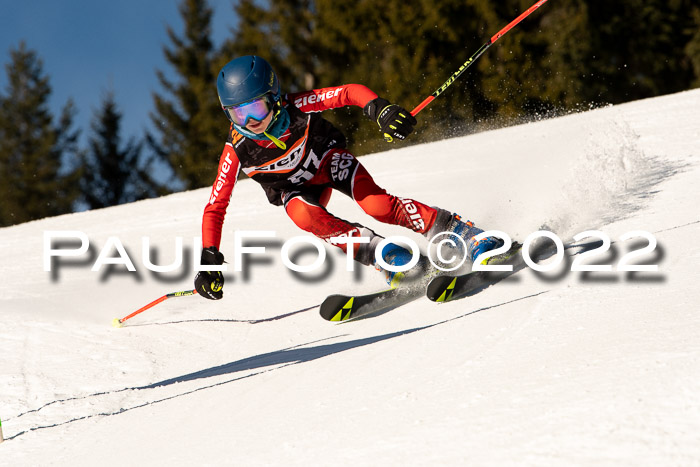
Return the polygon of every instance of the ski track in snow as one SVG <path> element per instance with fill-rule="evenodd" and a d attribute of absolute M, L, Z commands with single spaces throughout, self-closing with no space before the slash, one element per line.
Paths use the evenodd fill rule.
<path fill-rule="evenodd" d="M 362 157 L 377 182 L 393 193 L 456 211 L 483 227 L 503 230 L 519 241 L 541 227 L 555 232 L 565 241 L 584 230 L 602 230 L 615 242 L 610 252 L 596 257 L 598 264 L 616 264 L 635 242 L 620 242 L 622 233 L 646 229 L 659 241 L 656 250 L 638 260 L 661 266 L 656 273 L 572 273 L 564 266 L 546 275 L 527 270 L 475 296 L 439 306 L 423 299 L 374 317 L 336 325 L 320 319 L 317 306 L 329 293 L 364 292 L 381 289 L 381 279 L 374 270 L 345 271 L 345 257 L 329 246 L 327 269 L 301 281 L 284 268 L 279 256 L 282 241 L 301 234 L 278 208 L 268 205 L 260 187 L 246 180 L 236 186 L 224 229 L 222 249 L 230 261 L 236 230 L 274 230 L 277 237 L 264 241 L 268 254 L 254 258 L 248 274 L 227 273 L 224 301 L 210 302 L 195 296 L 169 299 L 114 330 L 109 323 L 166 293 L 192 288 L 189 269 L 158 278 L 141 264 L 141 237 L 148 236 L 161 265 L 174 261 L 175 236 L 183 237 L 186 266 L 209 191 L 203 189 L 106 209 L 57 217 L 0 229 L 0 247 L 4 259 L 0 295 L 0 413 L 5 440 L 0 446 L 2 465 L 315 465 L 494 465 L 700 465 L 700 320 L 697 315 L 700 214 L 696 206 L 700 197 L 700 89 L 524 125 Z M 79 230 L 89 235 L 91 253 L 70 263 L 62 259 L 52 273 L 43 271 L 43 234 L 49 230 Z M 342 217 L 363 223 L 383 235 L 405 235 L 425 247 L 422 236 L 376 222 L 337 192 L 328 208 Z M 138 273 L 115 267 L 92 273 L 91 267 L 110 235 L 120 238 Z"/>

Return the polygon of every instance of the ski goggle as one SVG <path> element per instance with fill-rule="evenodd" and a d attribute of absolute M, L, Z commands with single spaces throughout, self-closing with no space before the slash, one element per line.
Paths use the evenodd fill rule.
<path fill-rule="evenodd" d="M 272 105 L 268 96 L 264 96 L 242 104 L 231 106 L 223 107 L 223 109 L 232 122 L 240 126 L 245 127 L 251 118 L 258 121 L 261 121 L 269 114 L 272 109 Z"/>

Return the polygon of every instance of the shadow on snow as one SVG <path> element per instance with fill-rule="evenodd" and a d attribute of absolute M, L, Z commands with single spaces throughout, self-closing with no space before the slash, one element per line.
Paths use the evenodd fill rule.
<path fill-rule="evenodd" d="M 103 416 L 110 416 L 149 406 L 219 386 L 254 377 L 291 366 L 309 362 L 369 345 L 383 342 L 446 324 L 479 312 L 489 310 L 548 293 L 544 291 L 497 304 L 477 309 L 452 318 L 424 326 L 371 337 L 341 342 L 305 347 L 322 341 L 317 341 L 281 350 L 242 359 L 225 364 L 178 376 L 143 386 L 129 387 L 52 401 L 38 408 L 21 413 L 15 417 L 5 420 L 6 422 L 36 412 L 54 404 L 115 394 L 128 391 L 152 390 L 173 385 L 173 384 L 191 382 L 228 375 L 236 375 L 231 378 L 197 387 L 180 393 L 148 401 L 129 407 L 109 412 L 96 413 L 73 418 L 52 424 L 32 427 L 5 438 L 11 440 L 29 432 L 61 426 L 78 421 Z M 345 336 L 340 335 L 323 340 L 335 339 Z M 245 373 L 252 370 L 258 370 L 251 373 Z"/>

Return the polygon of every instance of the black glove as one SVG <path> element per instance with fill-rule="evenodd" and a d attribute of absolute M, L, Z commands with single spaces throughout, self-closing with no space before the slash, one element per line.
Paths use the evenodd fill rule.
<path fill-rule="evenodd" d="M 221 299 L 223 296 L 224 277 L 221 271 L 199 271 L 194 279 L 195 288 L 200 295 L 208 299 L 217 300 Z M 219 252 L 217 248 L 212 246 L 202 250 L 202 254 L 200 263 L 202 266 L 207 265 L 219 265 L 223 264 L 224 260 L 223 254 Z"/>
<path fill-rule="evenodd" d="M 403 141 L 413 130 L 413 128 L 418 122 L 411 113 L 399 105 L 393 104 L 382 98 L 378 97 L 367 104 L 363 110 L 365 115 L 376 121 L 387 142 L 393 142 L 395 137 Z"/>

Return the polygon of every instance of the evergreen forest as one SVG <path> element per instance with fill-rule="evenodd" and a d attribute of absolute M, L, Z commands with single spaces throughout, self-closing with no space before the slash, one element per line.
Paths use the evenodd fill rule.
<path fill-rule="evenodd" d="M 211 185 L 229 127 L 219 105 L 215 82 L 220 67 L 237 56 L 256 54 L 264 57 L 275 67 L 284 93 L 357 82 L 366 85 L 382 97 L 411 110 L 437 89 L 496 32 L 533 4 L 535 0 L 416 0 L 409 2 L 381 2 L 365 0 L 237 0 L 231 4 L 239 21 L 222 44 L 215 48 L 211 36 L 213 10 L 208 0 L 180 0 L 178 7 L 184 28 L 166 27 L 169 40 L 162 49 L 171 70 L 154 70 L 161 87 L 147 104 L 153 124 L 142 136 L 125 138 L 119 102 L 113 93 L 95 97 L 95 109 L 89 128 L 76 128 L 74 103 L 69 99 L 56 115 L 48 105 L 53 88 L 38 51 L 30 49 L 22 38 L 1 54 L 8 84 L 0 93 L 0 227 L 80 210 L 100 208 Z M 696 0 L 551 0 L 494 43 L 446 92 L 419 114 L 416 130 L 407 140 L 390 146 L 358 107 L 342 108 L 323 114 L 347 135 L 350 150 L 358 156 L 387 149 L 427 142 L 618 103 L 682 91 L 700 86 L 700 6 Z M 153 173 L 167 165 L 179 183 L 164 186 Z M 88 143 L 79 143 L 83 133 Z"/>

